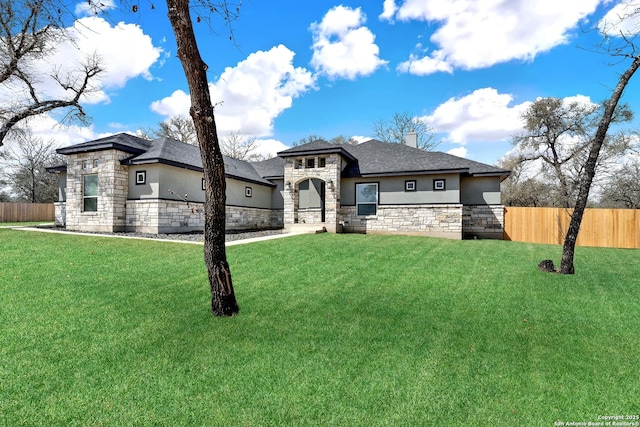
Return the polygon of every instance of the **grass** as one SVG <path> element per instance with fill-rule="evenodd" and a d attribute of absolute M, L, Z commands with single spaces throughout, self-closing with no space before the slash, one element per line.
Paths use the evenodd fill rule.
<path fill-rule="evenodd" d="M 209 297 L 201 246 L 184 244 L 0 230 L 0 426 L 73 426 L 164 425 L 169 426 L 390 425 L 552 425 L 556 422 L 597 422 L 600 415 L 636 415 L 640 413 L 640 261 L 640 251 L 577 247 L 575 276 L 561 276 L 537 271 L 539 260 L 560 255 L 560 247 L 495 241 L 454 241 L 412 237 L 322 234 L 298 236 L 227 248 L 241 311 L 238 317 L 221 319 L 208 314 Z"/>

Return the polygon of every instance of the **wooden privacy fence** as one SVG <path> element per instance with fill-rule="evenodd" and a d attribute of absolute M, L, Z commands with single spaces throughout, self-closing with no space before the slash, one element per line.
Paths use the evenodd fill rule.
<path fill-rule="evenodd" d="M 586 209 L 582 222 L 576 245 L 583 246 L 626 248 L 640 248 L 640 210 L 628 209 Z M 563 244 L 570 222 L 572 209 L 554 208 L 505 207 L 504 225 L 504 239 L 513 241 L 554 244 Z"/>
<path fill-rule="evenodd" d="M 55 213 L 54 203 L 0 203 L 0 223 L 7 222 L 21 222 L 44 221 L 54 221 Z"/>

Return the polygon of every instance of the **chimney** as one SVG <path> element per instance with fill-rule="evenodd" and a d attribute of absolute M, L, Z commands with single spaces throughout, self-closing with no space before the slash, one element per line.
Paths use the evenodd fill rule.
<path fill-rule="evenodd" d="M 406 133 L 406 145 L 415 148 L 417 148 L 417 133 L 413 130 L 410 131 Z"/>

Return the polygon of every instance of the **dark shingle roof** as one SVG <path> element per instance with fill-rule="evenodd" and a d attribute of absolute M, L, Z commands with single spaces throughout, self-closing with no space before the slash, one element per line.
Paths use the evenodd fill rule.
<path fill-rule="evenodd" d="M 251 162 L 251 166 L 256 170 L 259 175 L 267 179 L 272 178 L 284 178 L 284 166 L 285 162 L 283 158 L 279 157 L 275 157 L 270 159 L 262 161 L 256 162 Z"/>
<path fill-rule="evenodd" d="M 343 172 L 343 176 L 350 177 L 380 175 L 427 174 L 453 172 L 480 175 L 507 176 L 509 172 L 493 166 L 458 157 L 442 152 L 430 152 L 400 144 L 390 144 L 375 140 L 371 140 L 358 145 L 345 147 L 357 161 L 351 162 Z"/>
<path fill-rule="evenodd" d="M 289 157 L 299 155 L 316 155 L 338 153 L 349 160 L 354 162 L 355 158 L 345 149 L 345 146 L 329 143 L 323 140 L 317 140 L 312 142 L 291 148 L 277 153 L 278 157 Z"/>
<path fill-rule="evenodd" d="M 86 152 L 99 151 L 109 149 L 116 149 L 133 154 L 139 154 L 144 152 L 150 148 L 151 141 L 132 135 L 124 133 L 120 133 L 114 135 L 62 148 L 55 150 L 60 154 L 73 154 Z"/>
<path fill-rule="evenodd" d="M 199 171 L 203 170 L 199 147 L 194 145 L 188 144 L 169 138 L 163 137 L 152 142 L 151 147 L 144 153 L 130 158 L 126 160 L 125 164 L 139 164 L 160 163 L 192 170 Z M 273 184 L 265 179 L 247 162 L 224 156 L 225 174 L 230 177 L 246 181 L 254 182 L 259 184 L 272 186 Z"/>
<path fill-rule="evenodd" d="M 56 151 L 61 154 L 69 154 L 116 149 L 133 155 L 121 162 L 126 165 L 131 165 L 160 163 L 197 171 L 203 170 L 199 147 L 164 137 L 151 141 L 128 134 L 122 133 L 115 135 L 62 148 Z M 264 178 L 247 162 L 224 156 L 225 172 L 227 176 L 242 180 L 270 186 L 275 185 Z M 67 166 L 60 166 L 51 170 L 64 170 Z M 284 161 L 282 161 L 282 171 L 284 166 Z"/>

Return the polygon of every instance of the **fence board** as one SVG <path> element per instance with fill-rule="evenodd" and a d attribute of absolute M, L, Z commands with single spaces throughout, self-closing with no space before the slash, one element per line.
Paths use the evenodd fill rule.
<path fill-rule="evenodd" d="M 624 248 L 640 248 L 640 211 L 632 209 L 586 209 L 576 243 L 579 246 L 590 246 Z M 504 238 L 507 240 L 536 243 L 557 244 L 562 244 L 571 219 L 571 209 L 553 208 L 505 207 L 505 217 Z"/>
<path fill-rule="evenodd" d="M 0 204 L 0 223 L 7 222 L 22 222 L 45 221 L 54 221 L 55 213 L 54 203 L 4 203 L 4 202 Z"/>

